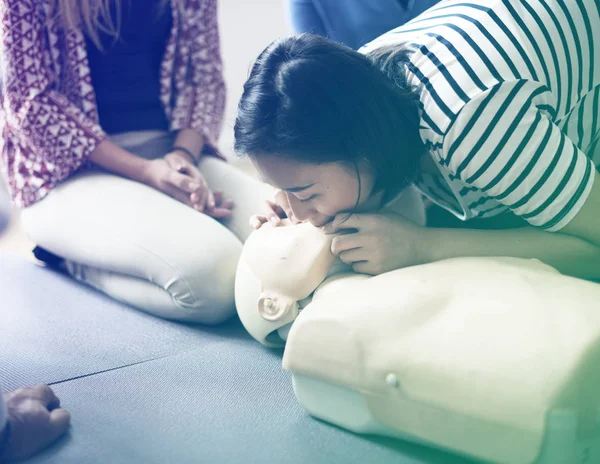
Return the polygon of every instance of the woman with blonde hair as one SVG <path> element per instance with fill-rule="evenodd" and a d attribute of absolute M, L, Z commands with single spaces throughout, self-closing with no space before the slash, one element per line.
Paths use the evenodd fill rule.
<path fill-rule="evenodd" d="M 49 262 L 58 261 L 60 267 L 77 279 L 135 307 L 166 318 L 203 323 L 219 323 L 234 313 L 233 282 L 237 260 L 248 231 L 247 219 L 261 202 L 261 184 L 225 163 L 216 146 L 223 117 L 225 94 L 220 53 L 216 0 L 0 0 L 2 78 L 1 165 L 15 205 L 22 208 L 21 221 L 26 232 L 38 245 L 37 256 Z"/>

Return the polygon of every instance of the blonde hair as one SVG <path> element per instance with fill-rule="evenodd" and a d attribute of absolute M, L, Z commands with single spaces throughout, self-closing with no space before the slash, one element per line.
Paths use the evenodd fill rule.
<path fill-rule="evenodd" d="M 118 37 L 121 24 L 121 0 L 54 0 L 54 11 L 61 19 L 65 27 L 72 28 L 81 28 L 84 32 L 97 47 L 101 49 L 100 32 L 104 32 L 117 38 Z M 115 5 L 116 15 L 111 15 L 111 4 Z"/>

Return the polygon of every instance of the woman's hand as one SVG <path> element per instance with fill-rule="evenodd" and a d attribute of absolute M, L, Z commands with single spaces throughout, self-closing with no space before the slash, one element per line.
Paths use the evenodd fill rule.
<path fill-rule="evenodd" d="M 145 167 L 141 180 L 146 184 L 192 207 L 190 198 L 191 194 L 201 186 L 189 176 L 181 173 L 172 167 L 166 159 L 156 159 L 148 162 Z"/>
<path fill-rule="evenodd" d="M 354 272 L 375 275 L 401 268 L 425 263 L 430 261 L 428 254 L 430 247 L 428 230 L 395 213 L 369 214 L 353 214 L 343 213 L 336 216 L 333 221 L 322 228 L 328 234 L 343 233 L 333 239 L 331 247 L 332 253 L 340 258 L 345 263 L 352 265 Z"/>
<path fill-rule="evenodd" d="M 177 153 L 169 153 L 164 158 L 150 161 L 145 171 L 144 178 L 145 183 L 200 211 L 215 218 L 223 218 L 231 216 L 232 202 L 223 198 L 222 192 L 211 192 L 201 172 L 185 157 Z"/>
<path fill-rule="evenodd" d="M 190 192 L 189 200 L 194 208 L 203 213 L 207 209 L 214 208 L 215 204 L 214 197 L 212 193 L 209 189 L 203 176 L 194 164 L 184 155 L 179 152 L 172 152 L 165 155 L 164 159 L 174 171 L 187 176 L 194 180 L 197 187 L 195 191 Z"/>
<path fill-rule="evenodd" d="M 231 216 L 231 211 L 233 207 L 233 201 L 228 199 L 224 199 L 223 192 L 216 191 L 212 192 L 208 187 L 206 180 L 198 168 L 184 155 L 179 152 L 173 152 L 166 155 L 165 159 L 173 169 L 180 173 L 188 175 L 198 183 L 199 187 L 195 192 L 191 193 L 190 198 L 191 204 L 195 209 L 208 215 L 214 218 L 226 218 Z"/>
<path fill-rule="evenodd" d="M 259 229 L 264 223 L 269 222 L 275 226 L 281 225 L 281 219 L 288 218 L 294 224 L 301 223 L 294 216 L 290 207 L 286 194 L 281 190 L 276 190 L 273 199 L 265 201 L 265 213 L 263 214 L 250 216 L 250 226 L 254 229 Z"/>

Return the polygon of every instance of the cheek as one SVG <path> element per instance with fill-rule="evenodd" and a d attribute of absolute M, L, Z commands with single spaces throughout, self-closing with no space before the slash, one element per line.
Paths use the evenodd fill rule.
<path fill-rule="evenodd" d="M 321 213 L 330 216 L 334 216 L 338 213 L 354 209 L 357 195 L 356 189 L 352 189 L 351 186 L 345 186 L 337 190 L 331 190 L 321 199 L 319 199 L 318 205 L 315 205 L 317 210 Z"/>

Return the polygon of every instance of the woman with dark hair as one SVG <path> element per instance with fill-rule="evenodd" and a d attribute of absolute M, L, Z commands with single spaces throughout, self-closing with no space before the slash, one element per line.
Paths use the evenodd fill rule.
<path fill-rule="evenodd" d="M 398 268 L 459 256 L 508 256 L 540 259 L 568 275 L 600 279 L 600 192 L 595 165 L 600 162 L 600 61 L 597 49 L 600 36 L 600 12 L 596 1 L 565 2 L 558 0 L 476 2 L 444 1 L 405 25 L 388 32 L 357 52 L 316 35 L 303 35 L 277 40 L 260 55 L 245 85 L 235 129 L 237 153 L 249 155 L 263 180 L 280 189 L 271 216 L 253 216 L 253 227 L 285 215 L 296 221 L 307 221 L 332 233 L 349 232 L 334 239 L 332 250 L 358 272 L 376 274 Z M 467 229 L 427 228 L 380 209 L 411 184 L 433 201 L 465 222 Z"/>

